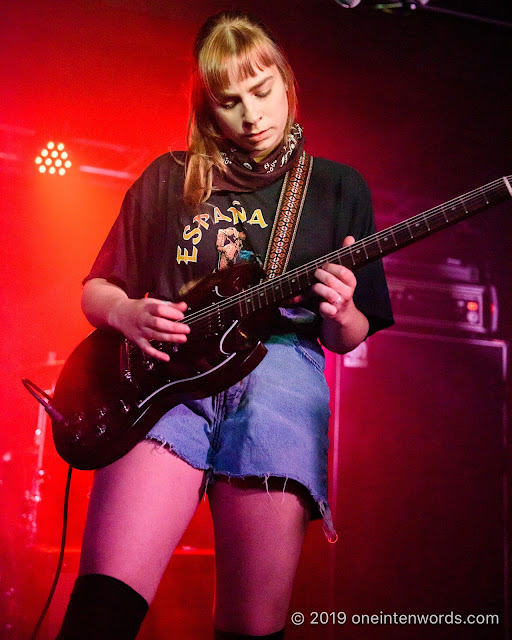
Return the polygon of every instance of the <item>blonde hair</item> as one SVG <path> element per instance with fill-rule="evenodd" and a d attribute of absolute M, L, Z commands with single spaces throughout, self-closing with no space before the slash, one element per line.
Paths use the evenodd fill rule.
<path fill-rule="evenodd" d="M 194 45 L 194 64 L 190 115 L 187 134 L 188 148 L 185 169 L 184 201 L 191 207 L 195 208 L 210 197 L 212 190 L 212 170 L 215 165 L 221 171 L 225 171 L 219 146 L 224 139 L 213 117 L 209 101 L 229 85 L 232 80 L 239 81 L 256 74 L 257 70 L 276 65 L 287 89 L 288 101 L 288 118 L 284 133 L 286 138 L 295 120 L 297 104 L 294 74 L 287 60 L 268 29 L 257 18 L 235 11 L 219 13 L 209 18 L 200 29 Z"/>

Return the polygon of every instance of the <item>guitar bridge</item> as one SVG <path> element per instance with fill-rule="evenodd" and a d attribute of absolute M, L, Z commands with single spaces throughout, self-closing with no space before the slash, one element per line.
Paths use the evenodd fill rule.
<path fill-rule="evenodd" d="M 131 343 L 125 338 L 121 343 L 120 356 L 120 379 L 121 383 L 125 383 L 132 384 L 134 383 L 130 365 L 130 351 L 132 347 Z"/>

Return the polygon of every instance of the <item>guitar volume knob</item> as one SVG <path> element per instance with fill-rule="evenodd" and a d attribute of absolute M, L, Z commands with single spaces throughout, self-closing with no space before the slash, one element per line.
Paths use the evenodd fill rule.
<path fill-rule="evenodd" d="M 99 424 L 97 425 L 96 426 L 96 435 L 97 437 L 101 437 L 105 434 L 106 430 L 106 426 L 103 424 Z"/>

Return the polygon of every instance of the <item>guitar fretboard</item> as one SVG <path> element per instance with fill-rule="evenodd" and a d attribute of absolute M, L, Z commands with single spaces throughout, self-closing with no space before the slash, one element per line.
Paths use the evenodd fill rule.
<path fill-rule="evenodd" d="M 460 196 L 356 242 L 350 246 L 344 247 L 275 278 L 264 281 L 226 299 L 191 314 L 184 319 L 186 323 L 198 329 L 197 323 L 214 323 L 220 326 L 229 325 L 236 320 L 241 320 L 258 311 L 277 306 L 284 301 L 305 291 L 315 282 L 314 274 L 317 269 L 328 262 L 340 264 L 354 270 L 471 216 L 512 196 L 512 175 L 498 179 L 472 191 Z"/>

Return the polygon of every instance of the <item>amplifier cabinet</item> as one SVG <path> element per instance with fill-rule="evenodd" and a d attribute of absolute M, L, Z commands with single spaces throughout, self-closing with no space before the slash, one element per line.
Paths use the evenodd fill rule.
<path fill-rule="evenodd" d="M 342 356 L 328 356 L 326 373 L 331 387 L 332 403 L 330 498 L 339 540 L 329 547 L 326 586 L 312 592 L 299 584 L 293 606 L 315 611 L 335 611 L 347 614 L 344 625 L 329 619 L 322 629 L 294 630 L 292 637 L 360 639 L 423 639 L 506 640 L 509 636 L 509 524 L 508 493 L 510 488 L 507 391 L 508 346 L 506 342 L 444 337 L 389 330 L 371 337 L 364 345 L 365 357 L 348 359 L 351 366 L 344 366 Z M 430 615 L 428 621 L 413 618 L 399 619 L 398 615 Z M 471 616 L 497 616 L 479 624 Z M 315 566 L 314 554 L 308 562 Z"/>

